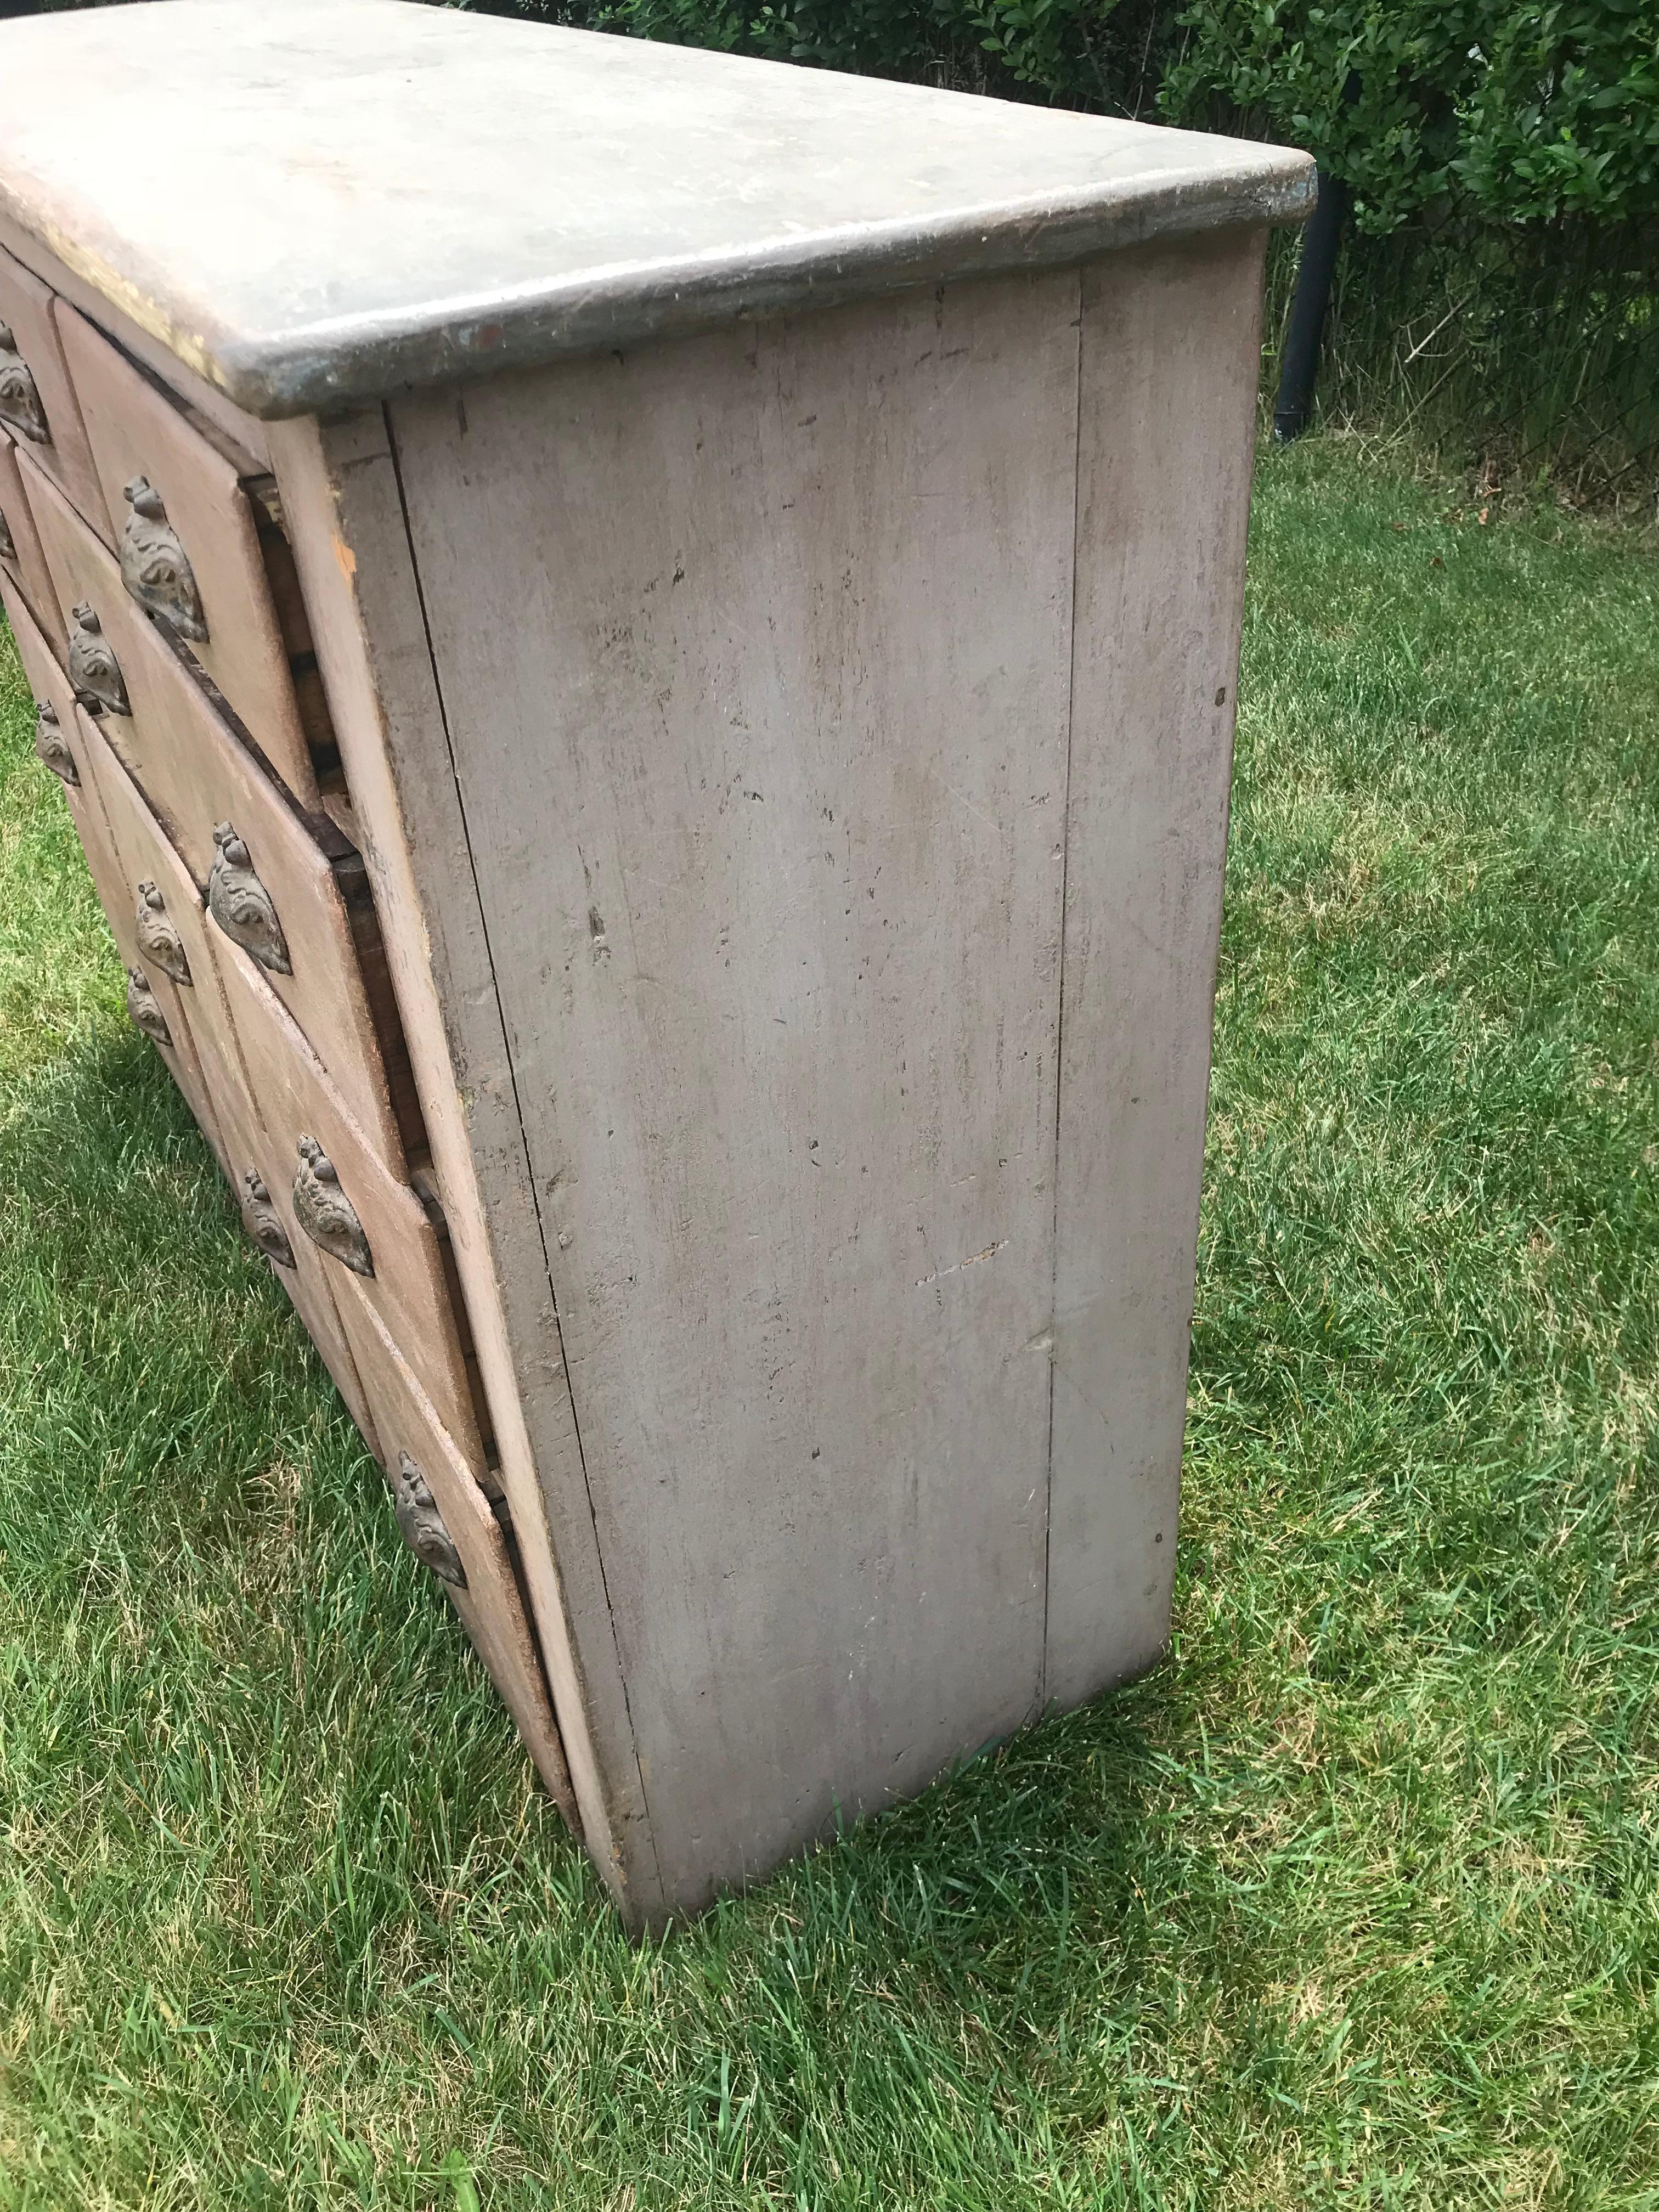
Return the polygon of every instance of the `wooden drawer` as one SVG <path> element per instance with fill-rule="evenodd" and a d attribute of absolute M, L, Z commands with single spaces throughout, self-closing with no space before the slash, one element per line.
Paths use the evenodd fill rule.
<path fill-rule="evenodd" d="M 77 735 L 90 780 L 101 802 L 134 935 L 145 930 L 137 909 L 143 887 L 151 887 L 161 905 L 146 905 L 153 921 L 163 917 L 176 931 L 188 982 L 174 975 L 174 988 L 212 1110 L 210 1133 L 248 1234 L 270 1258 L 270 1243 L 254 1234 L 264 1206 L 273 1209 L 286 1240 L 286 1259 L 270 1259 L 273 1272 L 294 1304 L 371 1450 L 376 1449 L 373 1418 L 329 1287 L 327 1263 L 296 1230 L 275 1140 L 265 1128 L 252 1097 L 220 975 L 206 910 L 187 870 L 90 717 L 76 711 Z M 168 957 L 141 946 L 138 955 L 152 975 Z M 263 1194 L 246 1184 L 250 1172 L 259 1178 Z"/>
<path fill-rule="evenodd" d="M 326 816 L 306 821 L 217 713 L 161 634 L 123 591 L 114 561 L 25 457 L 21 466 L 34 507 L 66 640 L 78 605 L 91 605 L 119 667 L 131 714 L 100 716 L 105 736 L 141 788 L 204 895 L 212 890 L 218 826 L 230 824 L 246 848 L 251 871 L 269 902 L 281 938 L 264 931 L 260 940 L 291 972 L 268 971 L 271 986 L 295 1018 L 356 1117 L 395 1175 L 406 1169 L 404 1132 L 365 986 L 358 937 L 380 983 L 380 1007 L 400 1078 L 404 1059 L 388 984 L 380 981 L 377 934 L 362 863 Z M 221 870 L 221 881 L 249 912 L 258 906 L 242 876 Z M 404 1117 L 418 1118 L 404 1082 Z"/>
<path fill-rule="evenodd" d="M 0 420 L 35 455 L 43 468 L 58 482 L 95 531 L 114 540 L 72 380 L 52 313 L 54 295 L 49 287 L 0 248 L 0 321 L 12 332 L 14 361 L 0 357 L 0 380 L 9 374 L 12 384 L 0 401 Z"/>
<path fill-rule="evenodd" d="M 216 951 L 253 1097 L 264 1127 L 276 1142 L 284 1189 L 293 1189 L 301 1170 L 300 1140 L 315 1140 L 337 1178 L 337 1188 L 360 1226 L 373 1274 L 360 1278 L 364 1294 L 414 1365 L 446 1428 L 475 1462 L 482 1458 L 479 1431 L 437 1232 L 412 1188 L 392 1176 L 257 965 L 233 943 L 216 939 Z M 343 1236 L 327 1258 L 331 1282 L 351 1273 Z"/>
<path fill-rule="evenodd" d="M 50 574 L 18 466 L 14 441 L 0 430 L 0 564 L 20 586 L 38 622 L 56 627 L 56 605 Z"/>
<path fill-rule="evenodd" d="M 444 1558 L 441 1545 L 430 1545 L 426 1560 L 453 1602 L 550 1791 L 574 1826 L 577 1816 L 563 1750 L 517 1576 L 508 1536 L 480 1484 L 356 1278 L 347 1275 L 335 1288 L 338 1310 L 373 1414 L 380 1462 L 396 1498 L 411 1468 L 424 1482 L 455 1557 Z M 458 1565 L 465 1584 L 453 1579 Z"/>
<path fill-rule="evenodd" d="M 234 466 L 195 429 L 172 400 L 76 311 L 59 301 L 56 318 L 129 584 L 145 568 L 169 580 L 139 602 L 165 617 L 190 653 L 211 678 L 296 798 L 308 808 L 319 805 L 316 778 L 281 627 L 269 587 L 254 513 Z M 130 502 L 129 492 L 142 478 L 161 501 L 165 514 L 146 516 Z"/>
<path fill-rule="evenodd" d="M 124 970 L 138 969 L 166 1026 L 166 1040 L 144 1028 L 211 1145 L 220 1151 L 217 1121 L 209 1085 L 179 988 L 141 953 L 136 930 L 135 902 L 129 902 L 126 874 L 107 819 L 88 740 L 96 734 L 85 716 L 78 714 L 66 679 L 10 578 L 0 573 L 0 594 L 35 702 L 55 708 L 59 733 L 73 763 L 76 781 L 62 781 L 67 804 Z M 139 1002 L 128 989 L 129 1015 Z"/>
<path fill-rule="evenodd" d="M 51 706 L 56 717 L 57 731 L 70 749 L 77 775 L 83 769 L 75 726 L 75 700 L 73 689 L 41 625 L 35 620 L 12 574 L 0 564 L 0 593 L 14 635 L 25 676 L 36 707 Z"/>
<path fill-rule="evenodd" d="M 92 719 L 76 709 L 77 742 L 101 801 L 121 874 L 124 909 L 147 970 L 167 972 L 179 989 L 188 1027 L 222 1138 L 233 1121 L 254 1118 L 246 1073 L 215 957 L 212 932 L 197 886 L 146 803 Z"/>
<path fill-rule="evenodd" d="M 244 1103 L 225 1117 L 226 1170 L 240 1215 L 244 1232 L 266 1256 L 272 1273 L 294 1305 L 369 1450 L 379 1458 L 380 1448 L 372 1411 L 329 1284 L 327 1262 L 296 1227 L 274 1139 Z"/>

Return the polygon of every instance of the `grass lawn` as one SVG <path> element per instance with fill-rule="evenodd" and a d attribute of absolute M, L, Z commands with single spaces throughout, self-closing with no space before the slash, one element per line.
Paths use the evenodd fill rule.
<path fill-rule="evenodd" d="M 374 1471 L 235 1220 L 184 1109 L 122 1011 L 119 979 L 56 786 L 32 758 L 21 678 L 0 645 L 0 2208 L 67 2207 L 844 2208 L 1659 2207 L 1659 562 L 1652 540 L 1553 515 L 1477 516 L 1336 441 L 1264 457 L 1258 481 L 1173 1647 L 1145 1681 L 988 1754 L 928 1796 L 647 1952 L 628 1948 L 441 1602 L 400 1547 Z"/>

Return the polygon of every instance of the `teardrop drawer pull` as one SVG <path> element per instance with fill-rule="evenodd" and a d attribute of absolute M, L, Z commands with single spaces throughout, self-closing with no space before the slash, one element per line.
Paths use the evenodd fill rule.
<path fill-rule="evenodd" d="M 154 880 L 139 882 L 136 919 L 137 939 L 141 951 L 176 982 L 186 987 L 193 985 L 187 955 L 180 933 L 166 911 L 163 898 Z"/>
<path fill-rule="evenodd" d="M 181 636 L 192 642 L 208 642 L 210 634 L 191 564 L 168 520 L 161 495 L 141 474 L 125 485 L 124 493 L 131 509 L 120 537 L 119 562 L 123 580 L 131 596 L 148 611 L 162 618 Z"/>
<path fill-rule="evenodd" d="M 79 703 L 94 716 L 107 712 L 128 718 L 132 713 L 118 660 L 102 634 L 99 617 L 88 602 L 74 607 L 68 655 L 69 673 Z"/>
<path fill-rule="evenodd" d="M 214 827 L 215 857 L 210 867 L 207 904 L 211 915 L 224 933 L 253 957 L 266 970 L 288 976 L 293 973 L 288 945 L 269 894 L 252 868 L 247 846 L 228 821 Z"/>
<path fill-rule="evenodd" d="M 135 1026 L 158 1045 L 172 1048 L 173 1041 L 167 1022 L 142 968 L 134 966 L 127 969 L 126 1007 L 130 1018 Z"/>
<path fill-rule="evenodd" d="M 18 558 L 16 545 L 9 523 L 3 510 L 0 510 L 0 556 L 15 562 Z"/>
<path fill-rule="evenodd" d="M 243 1176 L 242 1218 L 247 1234 L 262 1252 L 276 1264 L 292 1269 L 295 1265 L 293 1249 L 268 1190 L 257 1171 L 250 1170 Z"/>
<path fill-rule="evenodd" d="M 465 1570 L 428 1484 L 418 1467 L 406 1451 L 400 1453 L 399 1472 L 393 1480 L 394 1510 L 400 1532 L 414 1555 L 442 1581 L 460 1589 L 468 1587 Z"/>
<path fill-rule="evenodd" d="M 308 1237 L 325 1252 L 362 1277 L 374 1277 L 374 1270 L 369 1244 L 357 1214 L 340 1187 L 336 1169 L 313 1138 L 301 1134 L 297 1146 L 300 1159 L 292 1193 L 295 1218 Z"/>
<path fill-rule="evenodd" d="M 36 702 L 37 722 L 33 749 L 38 757 L 68 786 L 78 787 L 80 781 L 78 769 L 61 727 L 55 707 L 51 702 Z"/>
<path fill-rule="evenodd" d="M 46 415 L 33 374 L 17 350 L 14 333 L 10 326 L 0 321 L 0 421 L 34 443 L 48 443 L 50 436 Z"/>

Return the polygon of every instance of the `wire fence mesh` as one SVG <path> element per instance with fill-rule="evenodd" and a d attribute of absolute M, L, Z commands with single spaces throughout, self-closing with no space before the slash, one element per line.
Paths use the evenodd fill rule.
<path fill-rule="evenodd" d="M 1547 486 L 1568 501 L 1654 511 L 1659 498 L 1659 224 L 1570 222 L 1521 228 L 1499 226 L 1449 199 L 1423 218 L 1382 239 L 1348 231 L 1339 255 L 1316 390 L 1317 419 L 1414 435 L 1486 471 Z M 1270 260 L 1267 376 L 1276 377 L 1300 251 L 1299 238 L 1281 235 Z"/>

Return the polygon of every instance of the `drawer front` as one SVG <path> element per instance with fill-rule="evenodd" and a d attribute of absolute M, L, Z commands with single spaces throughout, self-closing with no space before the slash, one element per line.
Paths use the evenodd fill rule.
<path fill-rule="evenodd" d="M 285 646 L 270 592 L 253 514 L 234 466 L 207 442 L 172 403 L 76 312 L 59 301 L 56 315 L 129 586 L 149 595 L 139 602 L 168 620 L 302 805 L 317 807 L 317 787 Z M 134 504 L 128 492 L 142 478 L 149 489 Z"/>
<path fill-rule="evenodd" d="M 60 731 L 70 745 L 78 770 L 80 764 L 74 729 L 75 703 L 73 690 L 42 624 L 35 619 L 15 580 L 3 567 L 0 567 L 0 600 L 3 603 L 31 695 L 37 705 L 50 704 L 54 709 Z"/>
<path fill-rule="evenodd" d="M 50 574 L 17 463 L 14 441 L 0 430 L 0 564 L 18 585 L 38 621 L 55 626 L 56 604 Z"/>
<path fill-rule="evenodd" d="M 339 1310 L 379 1434 L 380 1462 L 397 1498 L 401 1483 L 404 1494 L 398 1522 L 456 1607 L 544 1783 L 574 1826 L 576 1812 L 559 1733 L 504 1532 L 472 1471 L 356 1279 L 349 1278 L 337 1294 Z"/>
<path fill-rule="evenodd" d="M 144 1028 L 216 1152 L 219 1149 L 217 1121 L 181 994 L 167 976 L 145 960 L 137 942 L 134 913 L 128 907 L 125 874 L 104 808 L 88 739 L 95 734 L 86 718 L 77 714 L 68 683 L 11 579 L 0 572 L 0 593 L 33 698 L 58 711 L 57 734 L 74 770 L 75 781 L 64 781 L 64 796 L 124 970 L 140 969 L 143 990 L 165 1026 L 165 1036 Z M 147 1010 L 144 997 L 128 992 L 129 1013 Z"/>
<path fill-rule="evenodd" d="M 124 912 L 148 972 L 161 969 L 174 981 L 222 1139 L 232 1123 L 255 1119 L 247 1081 L 214 955 L 211 928 L 197 886 L 141 794 L 90 718 L 76 710 L 78 746 L 101 802 L 119 868 Z"/>
<path fill-rule="evenodd" d="M 96 531 L 114 541 L 96 470 L 53 313 L 54 295 L 46 285 L 0 248 L 0 324 L 10 331 L 12 343 L 0 353 L 0 421 L 58 483 Z"/>
<path fill-rule="evenodd" d="M 135 940 L 148 928 L 137 913 L 141 886 L 153 886 L 160 908 L 147 903 L 150 945 L 139 945 L 137 956 L 152 976 L 172 959 L 188 970 L 189 981 L 173 977 L 173 990 L 211 1109 L 208 1127 L 247 1233 L 270 1256 L 270 1246 L 252 1233 L 269 1220 L 268 1205 L 284 1233 L 286 1256 L 270 1266 L 299 1314 L 359 1429 L 374 1449 L 373 1419 L 330 1291 L 326 1262 L 298 1231 L 279 1172 L 279 1156 L 253 1103 L 221 981 L 206 912 L 192 880 L 137 789 L 90 719 L 81 713 L 76 726 L 91 784 L 103 805 L 125 921 Z M 154 924 L 162 919 L 178 933 L 179 945 L 158 955 Z M 259 1176 L 264 1194 L 248 1189 L 248 1173 Z"/>
<path fill-rule="evenodd" d="M 137 781 L 204 893 L 211 890 L 218 855 L 215 829 L 228 823 L 240 842 L 235 867 L 222 864 L 216 908 L 277 964 L 266 969 L 271 986 L 301 1027 L 352 1112 L 395 1175 L 405 1168 L 404 1148 L 346 909 L 331 863 L 289 804 L 222 719 L 156 629 L 124 592 L 114 561 L 25 459 L 22 468 L 32 493 L 66 639 L 76 605 L 91 605 L 118 663 L 131 714 L 100 715 L 102 732 Z"/>
<path fill-rule="evenodd" d="M 267 1257 L 271 1272 L 291 1301 L 368 1447 L 378 1459 L 380 1452 L 372 1413 L 328 1282 L 326 1263 L 301 1233 L 293 1218 L 274 1142 L 256 1117 L 240 1106 L 225 1120 L 226 1169 L 246 1235 Z"/>
<path fill-rule="evenodd" d="M 374 1271 L 355 1279 L 416 1370 L 445 1426 L 473 1460 L 481 1460 L 479 1433 L 437 1234 L 413 1190 L 393 1177 L 350 1115 L 324 1069 L 254 963 L 234 945 L 216 941 L 216 951 L 254 1101 L 279 1153 L 285 1188 L 311 1193 L 311 1216 L 323 1235 L 330 1283 L 343 1283 L 356 1265 Z M 319 1146 L 334 1179 L 321 1178 L 299 1152 L 301 1139 Z"/>
<path fill-rule="evenodd" d="M 189 1000 L 195 995 L 182 989 L 139 944 L 129 890 L 129 877 L 103 805 L 94 763 L 84 743 L 92 727 L 83 715 L 76 718 L 76 738 L 82 744 L 82 786 L 65 793 L 126 982 L 128 1017 L 155 1048 L 222 1167 L 227 1162 L 213 1088 L 200 1053 Z M 165 1038 L 149 1026 L 154 1009 L 165 1024 Z"/>

